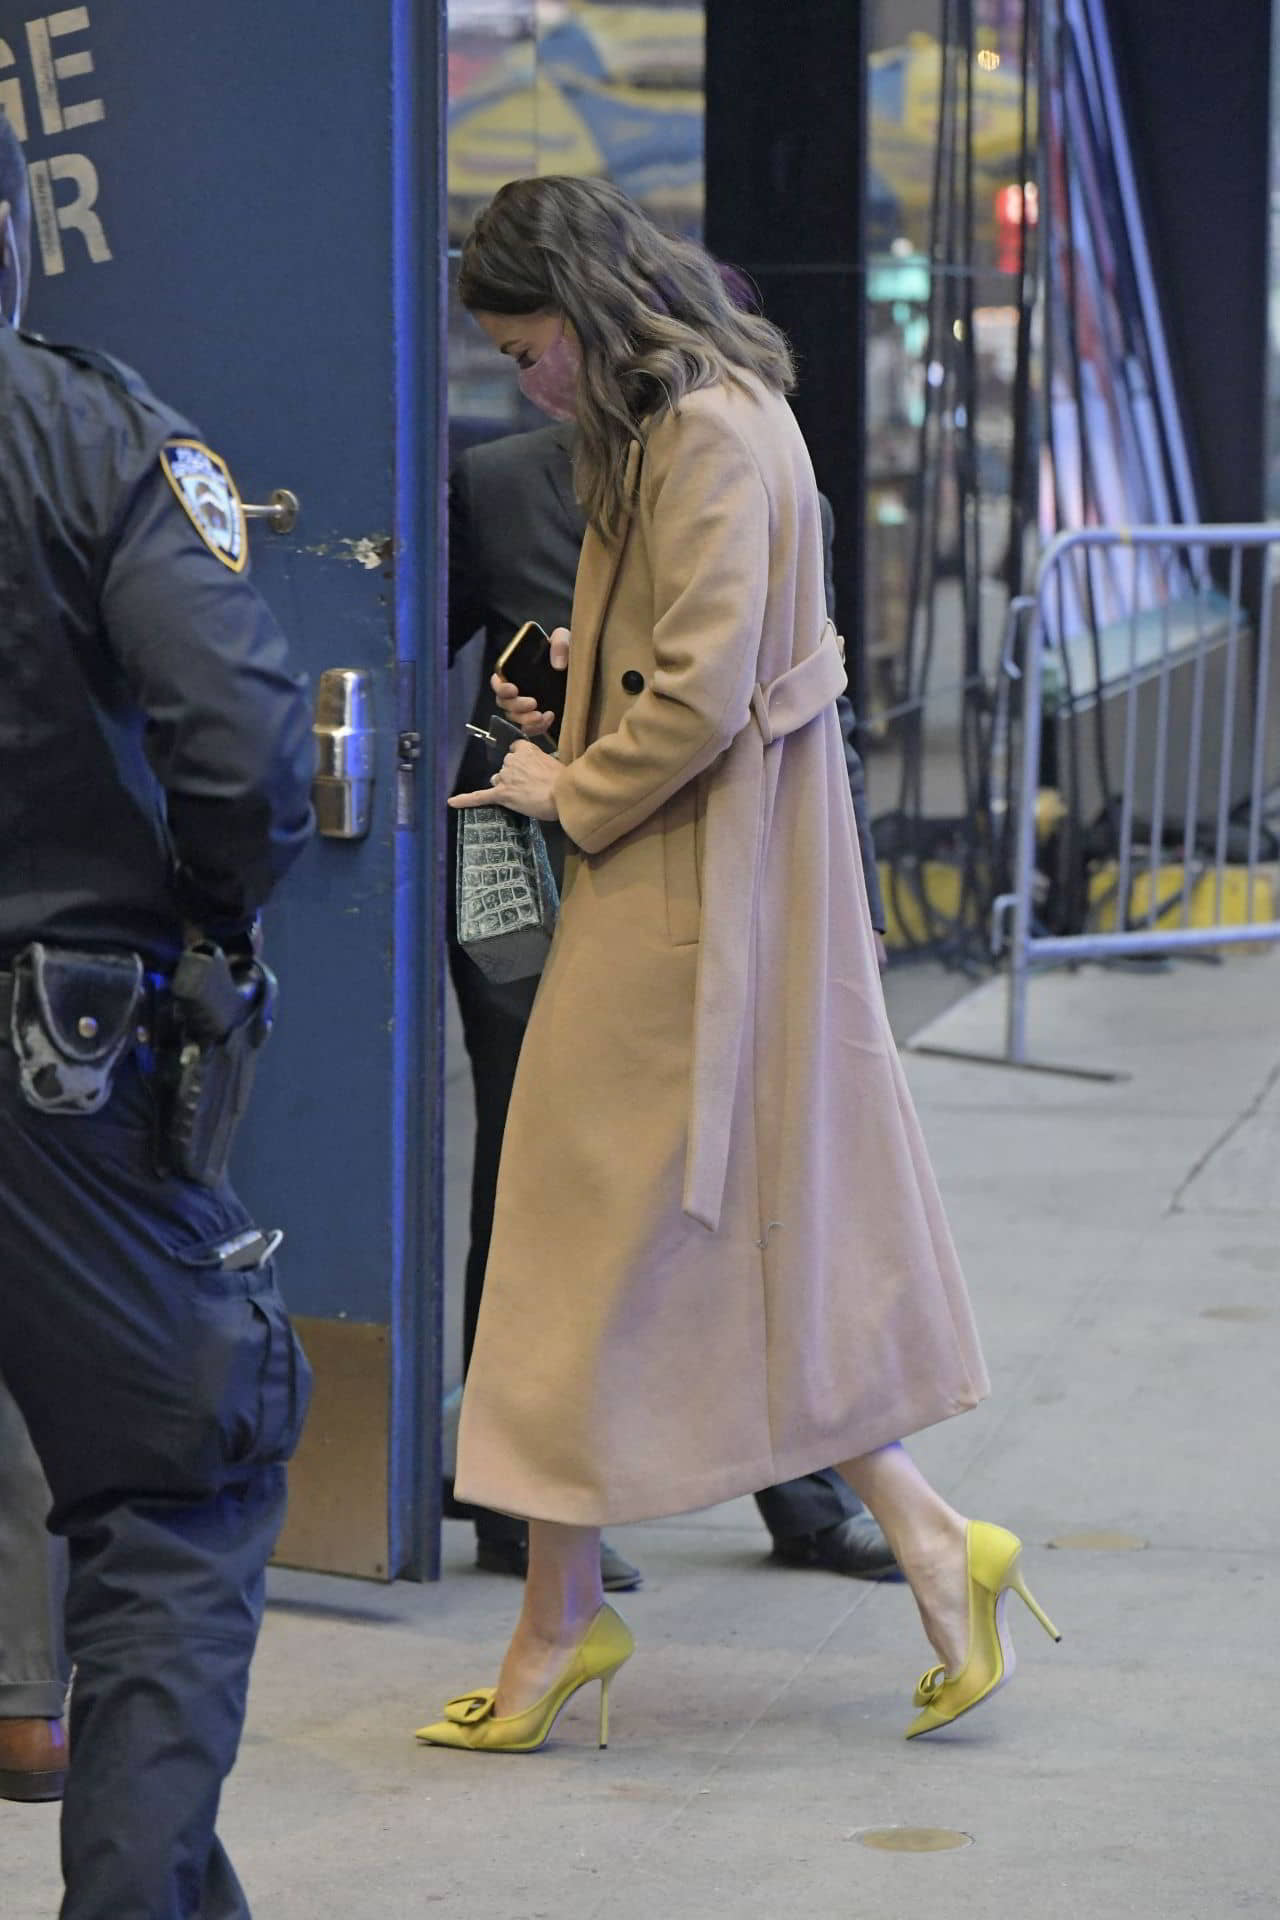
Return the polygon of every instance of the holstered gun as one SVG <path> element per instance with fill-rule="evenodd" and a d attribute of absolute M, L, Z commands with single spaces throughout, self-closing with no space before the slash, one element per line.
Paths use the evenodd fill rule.
<path fill-rule="evenodd" d="M 158 1064 L 163 1093 L 161 1138 L 162 1158 L 167 1169 L 203 1186 L 214 1187 L 224 1179 L 236 1132 L 247 1108 L 260 1050 L 270 1036 L 279 988 L 273 972 L 257 958 L 232 959 L 212 941 L 202 941 L 185 949 L 173 977 Z"/>

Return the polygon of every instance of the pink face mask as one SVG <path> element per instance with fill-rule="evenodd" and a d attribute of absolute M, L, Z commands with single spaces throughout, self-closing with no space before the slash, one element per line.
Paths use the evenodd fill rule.
<path fill-rule="evenodd" d="M 578 382 L 581 369 L 581 356 L 577 345 L 567 337 L 562 327 L 561 333 L 531 367 L 519 370 L 518 383 L 525 396 L 555 420 L 569 420 L 576 416 Z"/>

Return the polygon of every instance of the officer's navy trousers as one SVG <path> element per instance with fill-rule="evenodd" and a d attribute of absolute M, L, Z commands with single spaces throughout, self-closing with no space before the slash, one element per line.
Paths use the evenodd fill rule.
<path fill-rule="evenodd" d="M 51 1528 L 69 1543 L 67 1643 L 75 1667 L 70 1724 L 71 1767 L 63 1809 L 64 1920 L 241 1920 L 249 1905 L 214 1831 L 221 1786 L 234 1761 L 243 1722 L 249 1666 L 261 1619 L 265 1567 L 284 1515 L 284 1469 L 305 1413 L 309 1377 L 269 1267 L 246 1273 L 224 1271 L 211 1250 L 251 1222 L 229 1187 L 207 1190 L 153 1172 L 151 1090 L 134 1064 L 126 1067 L 106 1108 L 84 1118 L 38 1114 L 22 1102 L 13 1053 L 0 1044 L 0 1366 L 23 1415 L 52 1492 Z"/>

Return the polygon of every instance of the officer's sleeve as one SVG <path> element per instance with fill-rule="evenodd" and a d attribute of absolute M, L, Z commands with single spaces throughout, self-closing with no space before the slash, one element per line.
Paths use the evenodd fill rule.
<path fill-rule="evenodd" d="M 252 917 L 301 850 L 311 832 L 310 794 L 314 753 L 305 680 L 290 670 L 283 636 L 259 595 L 242 574 L 231 570 L 199 534 L 158 463 L 135 490 L 115 541 L 99 599 L 105 633 L 148 720 L 147 755 L 166 793 L 169 823 L 180 866 L 184 910 L 201 924 L 242 923 Z"/>
<path fill-rule="evenodd" d="M 853 706 L 846 692 L 838 696 L 837 707 L 872 925 L 877 932 L 885 932 L 886 920 L 866 791 L 864 764 L 856 745 L 857 722 Z M 819 499 L 824 560 L 824 590 L 828 617 L 834 620 L 837 615 L 834 576 L 834 512 L 827 497 L 820 492 Z"/>
<path fill-rule="evenodd" d="M 836 601 L 834 563 L 834 546 L 835 530 L 834 513 L 826 494 L 818 493 L 824 566 L 824 595 L 828 617 L 834 620 L 836 616 Z"/>
<path fill-rule="evenodd" d="M 455 465 L 449 479 L 448 505 L 448 648 L 450 665 L 459 652 L 487 622 L 487 611 L 473 522 L 473 512 L 468 464 L 464 455 Z"/>
<path fill-rule="evenodd" d="M 882 934 L 886 929 L 886 919 L 866 790 L 864 764 L 855 743 L 857 723 L 853 706 L 847 695 L 843 692 L 837 699 L 837 708 L 844 745 L 846 765 L 860 847 L 861 859 L 873 928 Z"/>

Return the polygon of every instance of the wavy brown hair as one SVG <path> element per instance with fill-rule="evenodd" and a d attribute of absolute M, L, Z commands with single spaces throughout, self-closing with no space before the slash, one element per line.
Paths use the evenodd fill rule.
<path fill-rule="evenodd" d="M 625 480 L 628 451 L 656 416 L 696 389 L 751 373 L 776 392 L 791 391 L 795 373 L 787 340 L 771 323 L 736 306 L 715 263 L 700 246 L 664 235 L 619 189 L 601 179 L 546 175 L 507 183 L 477 218 L 463 248 L 458 294 L 466 309 L 510 316 L 556 311 L 571 323 L 581 348 L 582 368 L 578 389 L 576 477 L 579 496 L 596 530 L 608 537 L 617 531 L 626 509 Z"/>

